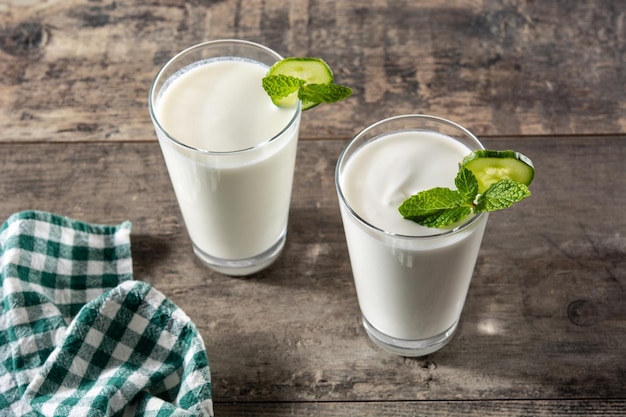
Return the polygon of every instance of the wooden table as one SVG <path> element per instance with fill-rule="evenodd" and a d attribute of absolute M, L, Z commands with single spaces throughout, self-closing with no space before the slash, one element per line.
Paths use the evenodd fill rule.
<path fill-rule="evenodd" d="M 171 297 L 197 324 L 205 340 L 211 362 L 216 416 L 517 416 L 626 415 L 626 95 L 626 3 L 621 0 L 569 1 L 496 0 L 366 1 L 328 0 L 256 1 L 212 0 L 10 0 L 0 3 L 0 218 L 25 209 L 46 210 L 91 222 L 112 223 L 131 219 L 135 275 Z M 491 215 L 458 333 L 445 349 L 418 360 L 389 355 L 370 344 L 361 326 L 333 180 L 336 157 L 348 139 L 367 124 L 391 115 L 420 112 L 447 117 L 473 130 L 489 148 L 512 148 L 530 155 L 537 167 L 532 197 L 512 209 Z M 281 259 L 271 268 L 247 279 L 233 279 L 211 272 L 194 257 L 148 115 L 146 94 L 158 67 L 179 50 L 203 40 L 231 37 L 262 42 L 286 56 L 321 56 L 330 63 L 339 82 L 354 87 L 354 96 L 343 103 L 315 108 L 303 115 L 287 246 Z"/>

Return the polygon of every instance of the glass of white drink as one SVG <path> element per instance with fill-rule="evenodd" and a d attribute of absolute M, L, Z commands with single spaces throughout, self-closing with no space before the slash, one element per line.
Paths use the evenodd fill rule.
<path fill-rule="evenodd" d="M 459 164 L 472 150 L 484 149 L 478 139 L 466 129 L 445 119 L 423 115 L 405 115 L 383 120 L 364 129 L 343 150 L 338 160 L 335 180 L 354 279 L 365 330 L 375 343 L 388 351 L 405 356 L 422 356 L 438 350 L 449 341 L 457 327 L 468 290 L 488 217 L 486 213 L 473 214 L 447 228 L 428 228 L 403 218 L 397 209 L 407 197 L 432 187 L 453 187 Z"/>
<path fill-rule="evenodd" d="M 288 108 L 276 107 L 263 89 L 261 81 L 270 66 L 283 57 L 262 45 L 240 40 L 219 40 L 202 43 L 180 52 L 160 69 L 150 89 L 149 110 L 186 227 L 197 256 L 215 271 L 230 275 L 248 275 L 267 267 L 279 256 L 285 243 L 301 111 L 300 105 Z"/>

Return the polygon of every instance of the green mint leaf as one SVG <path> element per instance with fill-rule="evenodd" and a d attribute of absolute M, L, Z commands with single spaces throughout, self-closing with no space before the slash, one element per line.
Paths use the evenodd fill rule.
<path fill-rule="evenodd" d="M 527 186 L 510 179 L 504 178 L 493 184 L 482 194 L 478 198 L 475 209 L 479 212 L 489 212 L 507 208 L 531 195 Z"/>
<path fill-rule="evenodd" d="M 478 182 L 475 176 L 472 171 L 464 167 L 460 167 L 459 171 L 455 179 L 455 184 L 460 194 L 462 195 L 466 202 L 473 203 L 476 198 L 478 194 Z"/>
<path fill-rule="evenodd" d="M 400 213 L 404 218 L 418 222 L 433 216 L 439 216 L 442 211 L 457 208 L 461 206 L 465 203 L 463 196 L 457 191 L 446 188 L 439 187 L 420 192 L 406 199 L 399 208 Z"/>
<path fill-rule="evenodd" d="M 452 208 L 444 210 L 440 210 L 436 213 L 423 217 L 416 222 L 425 227 L 439 228 L 451 225 L 460 221 L 472 212 L 471 206 L 462 206 L 460 207 Z"/>
<path fill-rule="evenodd" d="M 304 84 L 300 86 L 298 93 L 298 98 L 304 102 L 315 103 L 331 103 L 339 101 L 349 97 L 352 93 L 352 89 L 348 87 L 332 83 L 328 84 Z"/>
<path fill-rule="evenodd" d="M 278 74 L 280 75 L 268 75 L 262 79 L 262 85 L 267 94 L 274 100 L 286 97 L 295 92 L 303 85 L 305 84 L 305 81 L 295 77 L 286 75 Z"/>

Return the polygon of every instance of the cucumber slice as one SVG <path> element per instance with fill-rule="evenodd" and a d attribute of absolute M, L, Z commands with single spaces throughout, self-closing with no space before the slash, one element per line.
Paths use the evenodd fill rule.
<path fill-rule="evenodd" d="M 268 75 L 286 75 L 295 77 L 306 81 L 307 84 L 330 84 L 335 80 L 331 68 L 322 59 L 316 58 L 289 57 L 275 63 L 269 70 Z M 278 99 L 272 99 L 274 103 L 278 106 L 284 107 L 295 106 L 298 100 L 297 91 L 288 96 Z M 320 104 L 316 102 L 302 102 L 302 110 L 306 110 Z"/>
<path fill-rule="evenodd" d="M 505 178 L 511 179 L 520 183 L 527 185 L 531 183 L 534 177 L 534 167 L 532 161 L 526 156 L 518 152 L 510 150 L 477 150 L 465 157 L 461 165 L 470 170 L 475 176 L 478 182 L 479 193 L 483 193 L 491 185 Z"/>

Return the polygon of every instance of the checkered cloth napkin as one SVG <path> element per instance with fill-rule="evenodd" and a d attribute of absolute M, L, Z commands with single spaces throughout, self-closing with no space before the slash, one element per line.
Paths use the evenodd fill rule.
<path fill-rule="evenodd" d="M 0 268 L 2 309 L 0 313 L 0 417 L 20 416 L 212 416 L 211 384 L 208 362 L 202 338 L 189 318 L 167 298 L 148 284 L 132 280 L 132 263 L 130 247 L 130 222 L 115 226 L 93 225 L 43 212 L 28 211 L 14 214 L 0 228 Z"/>

